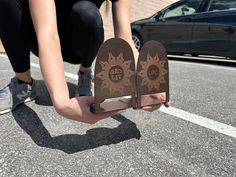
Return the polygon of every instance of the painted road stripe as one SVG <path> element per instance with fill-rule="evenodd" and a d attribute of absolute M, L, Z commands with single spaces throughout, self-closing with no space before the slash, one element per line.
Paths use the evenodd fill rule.
<path fill-rule="evenodd" d="M 158 110 L 160 111 L 167 114 L 192 123 L 215 131 L 231 137 L 236 138 L 236 127 L 231 126 L 217 121 L 191 113 L 188 112 L 177 108 L 171 107 L 167 108 L 163 106 Z M 77 80 L 77 75 L 66 72 L 65 71 L 65 76 L 69 78 Z M 32 66 L 36 68 L 40 68 L 39 64 L 31 63 L 31 67 Z M 7 56 L 5 55 L 0 55 L 2 57 L 7 58 Z"/>
<path fill-rule="evenodd" d="M 65 76 L 72 79 L 77 80 L 78 79 L 78 75 L 66 72 L 65 71 Z M 35 63 L 32 63 L 31 61 L 30 65 L 36 68 L 40 69 L 40 65 Z M 7 60 L 8 57 L 6 55 L 2 54 L 0 54 L 0 57 L 6 58 Z"/>
<path fill-rule="evenodd" d="M 223 123 L 218 122 L 208 118 L 204 117 L 191 113 L 185 111 L 177 108 L 172 107 L 168 108 L 162 106 L 159 110 L 164 113 L 177 117 L 181 119 L 201 126 L 218 132 L 232 137 L 236 138 L 236 127 L 231 126 Z"/>
<path fill-rule="evenodd" d="M 236 71 L 236 69 L 232 67 L 221 66 L 217 65 L 210 65 L 212 64 L 206 65 L 201 63 L 197 63 L 187 62 L 181 61 L 175 60 L 177 61 L 172 60 L 171 62 L 184 64 L 185 65 L 194 65 L 204 67 L 210 68 L 213 69 L 211 68 L 216 69 L 221 69 L 233 71 Z"/>
<path fill-rule="evenodd" d="M 77 80 L 78 79 L 78 75 L 66 72 L 65 71 L 65 76 L 72 79 Z M 32 66 L 36 68 L 40 69 L 40 65 L 35 63 L 32 63 L 31 61 L 31 66 Z"/>

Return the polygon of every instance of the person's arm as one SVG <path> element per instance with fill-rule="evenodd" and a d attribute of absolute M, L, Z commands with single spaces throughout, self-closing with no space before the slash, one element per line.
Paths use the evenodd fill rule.
<path fill-rule="evenodd" d="M 56 13 L 55 5 L 53 0 L 29 0 L 31 14 L 38 41 L 39 51 L 39 58 L 41 69 L 46 85 L 51 97 L 52 101 L 56 107 L 60 106 L 59 104 L 68 99 L 69 95 L 65 79 L 64 72 L 64 68 L 63 61 L 61 53 L 59 38 L 57 30 Z"/>
<path fill-rule="evenodd" d="M 112 7 L 113 17 L 114 33 L 116 38 L 121 38 L 127 41 L 130 45 L 133 50 L 136 62 L 137 62 L 138 56 L 139 55 L 138 51 L 135 47 L 134 43 L 132 39 L 131 24 L 131 0 L 119 0 L 115 2 Z M 143 110 L 149 111 L 151 112 L 156 110 L 159 109 L 162 104 L 158 105 L 152 106 L 147 106 L 143 107 Z M 159 93 L 161 94 L 154 94 L 153 97 L 159 100 L 164 101 L 165 99 L 165 94 L 163 93 Z M 167 107 L 171 106 L 170 105 L 170 101 L 164 104 Z"/>
<path fill-rule="evenodd" d="M 30 10 L 33 22 L 37 37 L 39 49 L 39 57 L 42 74 L 54 106 L 57 112 L 61 115 L 68 118 L 84 122 L 90 123 L 94 123 L 103 118 L 113 115 L 118 112 L 97 115 L 90 113 L 90 104 L 94 102 L 93 97 L 76 98 L 70 99 L 68 89 L 65 78 L 64 71 L 64 66 L 62 57 L 59 37 L 57 27 L 56 12 L 54 0 L 29 0 Z"/>
<path fill-rule="evenodd" d="M 128 42 L 133 50 L 135 58 L 137 61 L 138 55 L 138 51 L 136 48 L 132 39 L 131 24 L 130 26 L 131 20 L 131 0 L 119 0 L 114 3 L 113 2 L 112 10 L 113 18 L 114 34 L 116 38 L 121 38 Z"/>

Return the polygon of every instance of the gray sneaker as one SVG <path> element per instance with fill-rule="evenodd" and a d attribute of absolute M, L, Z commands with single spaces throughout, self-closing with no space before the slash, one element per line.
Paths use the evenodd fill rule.
<path fill-rule="evenodd" d="M 93 94 L 93 72 L 94 71 L 91 70 L 87 71 L 82 74 L 79 71 L 78 74 L 78 87 L 76 91 L 76 96 L 92 96 Z"/>
<path fill-rule="evenodd" d="M 19 84 L 17 78 L 13 78 L 9 84 L 7 86 L 0 90 L 0 115 L 3 114 L 7 113 L 14 110 L 17 106 L 23 103 L 28 102 L 35 99 L 36 97 L 36 89 L 35 82 L 34 80 L 32 85 L 26 84 L 25 83 Z"/>

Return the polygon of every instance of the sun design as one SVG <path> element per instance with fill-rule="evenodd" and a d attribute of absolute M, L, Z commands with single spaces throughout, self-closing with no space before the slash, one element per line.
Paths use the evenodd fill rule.
<path fill-rule="evenodd" d="M 103 82 L 102 81 L 101 89 L 105 89 L 105 88 L 109 89 L 110 93 L 110 94 L 114 94 L 116 92 L 122 93 L 124 89 L 124 86 L 131 86 L 130 77 L 134 75 L 134 73 L 130 68 L 131 61 L 125 61 L 123 57 L 123 53 L 121 53 L 116 57 L 111 54 L 113 53 L 109 53 L 108 63 L 107 61 L 100 61 L 99 63 L 102 69 L 103 70 L 99 73 L 98 73 L 96 77 L 100 78 Z"/>
<path fill-rule="evenodd" d="M 159 89 L 160 85 L 166 82 L 164 77 L 168 72 L 164 67 L 166 61 L 161 61 L 159 58 L 157 53 L 153 58 L 149 53 L 147 56 L 147 60 L 148 61 L 144 62 L 141 61 L 142 70 L 137 74 L 142 77 L 142 81 L 141 85 L 143 86 L 147 86 L 148 87 L 148 91 L 151 91 L 153 88 L 158 89 Z"/>

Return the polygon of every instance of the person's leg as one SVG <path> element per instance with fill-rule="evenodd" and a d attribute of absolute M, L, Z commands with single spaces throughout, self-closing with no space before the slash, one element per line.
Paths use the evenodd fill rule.
<path fill-rule="evenodd" d="M 11 63 L 13 69 L 15 73 L 17 78 L 26 82 L 31 82 L 30 67 L 30 51 L 28 41 L 27 39 L 24 39 L 22 23 L 22 9 L 23 5 L 21 0 L 0 0 L 0 37 L 2 41 L 4 47 Z"/>
<path fill-rule="evenodd" d="M 0 37 L 8 56 L 16 76 L 11 81 L 7 86 L 0 90 L 0 114 L 6 113 L 12 110 L 21 103 L 29 101 L 36 97 L 36 90 L 34 82 L 31 78 L 30 70 L 30 49 L 29 40 L 26 36 L 26 32 L 24 31 L 23 24 L 25 23 L 22 17 L 22 9 L 23 5 L 21 0 L 0 0 Z"/>
<path fill-rule="evenodd" d="M 102 19 L 99 11 L 96 5 L 89 1 L 78 1 L 73 7 L 71 13 L 69 17 L 69 23 L 70 25 L 68 31 L 70 35 L 70 40 L 71 46 L 74 52 L 80 57 L 81 63 L 80 68 L 78 74 L 79 78 L 78 79 L 78 88 L 76 94 L 78 96 L 91 96 L 93 91 L 92 85 L 93 75 L 91 70 L 91 66 L 95 58 L 100 47 L 104 40 L 104 32 Z"/>
<path fill-rule="evenodd" d="M 79 96 L 88 96 L 92 95 L 92 86 L 93 74 L 91 70 L 91 66 L 93 62 L 96 57 L 98 50 L 103 42 L 104 40 L 104 32 L 102 19 L 98 8 L 93 2 L 87 1 L 78 1 L 73 4 L 68 15 L 67 20 L 67 25 L 65 30 L 65 34 L 61 33 L 62 26 L 59 21 L 59 27 L 58 27 L 62 44 L 62 52 L 66 53 L 64 56 L 64 60 L 70 63 L 81 63 L 80 68 L 78 73 L 79 77 L 78 82 L 78 87 L 76 95 Z M 64 51 L 65 47 L 70 45 L 71 55 L 65 55 L 69 53 Z M 60 19 L 61 14 L 58 14 Z"/>
<path fill-rule="evenodd" d="M 104 40 L 104 32 L 102 18 L 99 11 L 98 7 L 92 2 L 88 1 L 77 1 L 72 8 L 71 12 L 68 19 L 68 34 L 70 34 L 70 38 L 69 36 L 71 46 L 74 52 L 80 57 L 81 65 L 81 70 L 83 71 L 91 67 L 92 64 L 97 54 L 98 50 L 103 42 Z"/>

